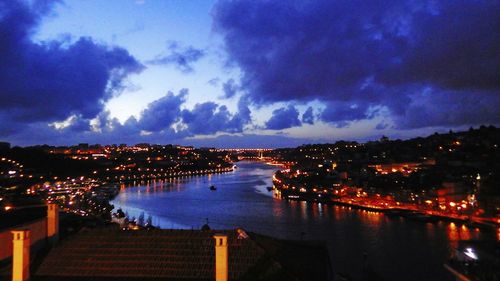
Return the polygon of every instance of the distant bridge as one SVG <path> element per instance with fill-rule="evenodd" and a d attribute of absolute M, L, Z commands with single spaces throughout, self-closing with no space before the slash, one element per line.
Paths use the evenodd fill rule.
<path fill-rule="evenodd" d="M 263 151 L 264 152 L 268 151 L 272 151 L 275 149 L 265 148 L 229 148 L 227 149 L 216 149 L 219 151 L 236 152 L 259 152 Z"/>
<path fill-rule="evenodd" d="M 229 152 L 237 155 L 239 159 L 250 159 L 261 160 L 266 161 L 271 159 L 271 157 L 265 155 L 266 151 L 267 152 L 273 151 L 273 149 L 265 148 L 233 148 L 229 149 L 218 149 L 218 151 L 225 152 Z"/>

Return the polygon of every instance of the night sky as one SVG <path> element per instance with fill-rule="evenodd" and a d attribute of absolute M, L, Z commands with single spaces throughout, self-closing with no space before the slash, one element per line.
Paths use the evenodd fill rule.
<path fill-rule="evenodd" d="M 474 127 L 500 123 L 500 1 L 413 1 L 400 0 L 366 1 L 347 0 L 343 1 L 206 1 L 99 0 L 76 1 L 0 0 L 0 141 L 7 141 L 15 145 L 68 145 L 82 142 L 108 144 L 148 142 L 152 143 L 228 147 L 281 147 L 320 142 L 333 142 L 340 139 L 364 141 L 377 139 L 384 135 L 394 138 L 407 138 Z"/>

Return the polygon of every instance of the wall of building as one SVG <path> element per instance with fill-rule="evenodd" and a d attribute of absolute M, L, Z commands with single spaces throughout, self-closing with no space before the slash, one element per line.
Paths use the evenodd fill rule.
<path fill-rule="evenodd" d="M 10 228 L 4 230 L 0 232 L 0 263 L 5 261 L 11 258 L 13 245 L 12 239 L 12 235 L 11 230 L 28 229 L 31 231 L 31 246 L 34 246 L 36 244 L 40 244 L 39 242 L 45 241 L 47 234 L 47 218 L 43 218 L 38 220 L 27 223 Z"/>

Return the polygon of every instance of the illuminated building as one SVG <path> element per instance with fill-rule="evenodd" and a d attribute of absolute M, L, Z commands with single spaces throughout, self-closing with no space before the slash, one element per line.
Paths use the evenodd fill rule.
<path fill-rule="evenodd" d="M 435 165 L 435 160 L 428 160 L 424 162 L 411 162 L 397 163 L 377 164 L 369 165 L 367 166 L 374 169 L 378 172 L 376 173 L 384 174 L 388 174 L 398 172 L 405 174 L 409 174 L 413 172 L 415 172 L 422 169 L 425 165 Z"/>

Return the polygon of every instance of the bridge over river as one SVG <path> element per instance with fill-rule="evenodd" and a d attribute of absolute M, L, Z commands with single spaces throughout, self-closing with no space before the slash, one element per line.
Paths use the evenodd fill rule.
<path fill-rule="evenodd" d="M 231 149 L 218 149 L 218 151 L 222 151 L 232 153 L 232 154 L 237 156 L 239 160 L 258 160 L 267 162 L 268 161 L 272 161 L 273 157 L 270 155 L 273 150 L 274 149 L 264 148 L 233 148 Z"/>

